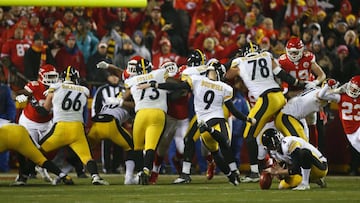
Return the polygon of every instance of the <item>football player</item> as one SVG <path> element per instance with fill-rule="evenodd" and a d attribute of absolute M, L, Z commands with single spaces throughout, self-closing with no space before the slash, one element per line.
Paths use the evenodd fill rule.
<path fill-rule="evenodd" d="M 189 125 L 188 114 L 188 102 L 189 96 L 188 91 L 184 90 L 174 93 L 170 92 L 168 95 L 168 110 L 166 120 L 166 124 L 164 132 L 157 147 L 155 159 L 149 182 L 152 184 L 156 184 L 161 166 L 172 140 L 174 140 L 176 149 L 176 155 L 171 158 L 175 166 L 178 173 L 181 174 L 181 161 L 183 156 L 184 150 L 184 138 L 187 129 Z M 168 69 L 168 77 L 167 81 L 171 81 L 176 83 L 180 82 L 180 76 L 183 69 L 179 69 L 176 63 L 172 62 L 167 62 L 161 65 L 160 69 Z"/>
<path fill-rule="evenodd" d="M 138 88 L 138 84 L 156 83 L 154 82 L 160 83 L 165 82 L 167 75 L 167 69 L 160 69 L 153 71 L 151 62 L 145 59 L 141 59 L 136 66 L 136 71 L 137 75 L 131 77 L 125 80 L 126 92 L 124 98 L 125 101 L 132 97 L 135 103 L 135 111 L 136 113 L 133 126 L 133 133 L 134 151 L 145 151 L 143 170 L 138 173 L 139 177 L 139 183 L 145 185 L 149 185 L 149 179 L 153 165 L 153 160 L 154 162 L 156 148 L 165 128 L 165 124 L 167 108 L 167 93 L 165 90 L 161 90 L 154 88 L 144 89 L 142 90 Z"/>
<path fill-rule="evenodd" d="M 101 178 L 98 173 L 98 170 L 96 162 L 92 157 L 87 139 L 86 139 L 84 127 L 83 114 L 84 108 L 86 111 L 87 99 L 89 95 L 89 90 L 85 87 L 79 85 L 79 80 L 80 78 L 79 73 L 73 66 L 68 66 L 61 75 L 62 82 L 50 85 L 44 105 L 39 107 L 39 110 L 44 114 L 48 113 L 52 108 L 53 112 L 53 125 L 51 129 L 39 142 L 41 150 L 45 152 L 52 151 L 64 146 L 69 146 L 79 157 L 91 175 L 93 185 L 108 185 L 109 183 Z"/>
<path fill-rule="evenodd" d="M 234 156 L 230 148 L 229 126 L 224 117 L 223 104 L 224 103 L 231 113 L 241 120 L 245 120 L 255 125 L 256 120 L 245 116 L 235 108 L 231 100 L 233 93 L 232 87 L 222 82 L 220 82 L 226 71 L 224 66 L 215 66 L 211 65 L 207 67 L 205 74 L 206 77 L 195 75 L 187 76 L 184 82 L 180 83 L 161 83 L 143 84 L 137 87 L 141 89 L 150 87 L 160 89 L 165 89 L 174 91 L 178 89 L 184 89 L 191 90 L 194 96 L 194 104 L 199 130 L 201 134 L 201 139 L 206 147 L 211 153 L 217 165 L 228 178 L 230 183 L 234 185 L 238 185 L 240 180 Z"/>
<path fill-rule="evenodd" d="M 125 87 L 121 84 L 118 76 L 109 72 L 107 76 L 109 83 L 99 87 L 94 96 L 92 107 L 92 119 L 93 123 L 89 132 L 87 135 L 90 145 L 91 146 L 95 146 L 99 141 L 107 139 L 119 146 L 126 152 L 126 158 L 125 162 L 126 168 L 124 184 L 127 185 L 134 184 L 138 184 L 137 176 L 133 176 L 134 169 L 137 162 L 133 160 L 141 160 L 142 153 L 135 154 L 133 150 L 134 146 L 132 136 L 122 125 L 129 120 L 131 116 L 129 112 L 134 108 L 134 102 L 130 101 L 123 101 L 122 96 L 125 92 Z M 118 95 L 116 99 L 114 97 Z M 116 151 L 116 148 L 112 149 Z"/>
<path fill-rule="evenodd" d="M 338 103 L 338 110 L 340 119 L 342 123 L 343 128 L 348 140 L 355 150 L 356 149 L 360 154 L 360 116 L 359 118 L 360 112 L 359 107 L 360 85 L 360 75 L 356 75 L 351 78 L 349 82 L 346 83 L 339 88 L 333 90 L 325 91 L 323 92 L 329 96 L 334 97 L 336 103 Z M 329 88 L 335 83 L 329 80 Z"/>
<path fill-rule="evenodd" d="M 281 109 L 280 113 L 276 115 L 275 121 L 275 125 L 277 129 L 281 131 L 284 136 L 291 136 L 291 135 L 300 137 L 307 141 L 309 140 L 309 136 L 306 127 L 307 127 L 305 118 L 309 115 L 320 111 L 322 107 L 326 106 L 330 102 L 334 102 L 335 100 L 334 98 L 324 95 L 325 88 L 328 89 L 328 84 L 325 84 L 323 88 L 316 86 L 305 90 L 289 100 L 285 106 Z M 337 84 L 331 78 L 328 82 L 333 84 L 331 88 L 336 88 Z"/>
<path fill-rule="evenodd" d="M 295 136 L 289 136 L 285 137 L 278 131 L 272 128 L 265 131 L 261 138 L 261 142 L 270 152 L 270 156 L 278 162 L 282 162 L 286 164 L 286 167 L 284 168 L 276 164 L 264 170 L 275 176 L 279 176 L 281 180 L 278 187 L 280 189 L 306 190 L 310 190 L 310 182 L 316 183 L 321 187 L 327 187 L 324 178 L 327 175 L 328 169 L 327 159 L 323 156 L 319 150 L 303 139 Z"/>
<path fill-rule="evenodd" d="M 304 43 L 299 37 L 294 37 L 289 39 L 286 45 L 286 54 L 281 55 L 278 60 L 280 67 L 284 69 L 288 73 L 294 77 L 299 80 L 306 81 L 311 81 L 304 87 L 309 88 L 317 86 L 321 84 L 325 79 L 326 75 L 320 66 L 316 63 L 315 55 L 311 52 L 305 49 Z M 317 147 L 318 134 L 316 126 L 316 112 L 313 113 L 308 115 L 306 119 L 309 128 L 310 136 L 310 141 Z M 295 87 L 289 83 L 286 94 L 289 99 L 299 94 L 303 89 L 303 88 Z"/>
<path fill-rule="evenodd" d="M 19 153 L 28 158 L 35 163 L 40 166 L 55 174 L 59 177 L 59 181 L 57 184 L 61 182 L 67 185 L 72 185 L 74 184 L 70 176 L 63 172 L 52 162 L 48 160 L 34 144 L 30 137 L 27 130 L 22 126 L 17 124 L 13 124 L 7 123 L 4 119 L 0 119 L 0 152 L 7 150 L 13 150 Z M 23 165 L 19 166 L 19 175 L 14 183 L 10 184 L 13 186 L 20 186 L 25 185 L 28 177 L 29 172 L 29 168 Z"/>
<path fill-rule="evenodd" d="M 286 101 L 279 84 L 275 80 L 274 75 L 294 86 L 299 86 L 304 87 L 305 83 L 298 80 L 285 72 L 275 61 L 270 53 L 266 51 L 262 52 L 257 44 L 249 42 L 241 50 L 241 56 L 232 60 L 230 69 L 226 72 L 226 78 L 232 80 L 235 76 L 239 76 L 243 79 L 244 83 L 248 90 L 248 97 L 250 101 L 256 101 L 253 107 L 251 108 L 248 116 L 257 120 L 256 125 L 247 124 L 244 131 L 244 136 L 249 152 L 250 167 L 251 171 L 250 176 L 246 176 L 243 182 L 255 182 L 259 180 L 259 171 L 257 162 L 257 149 L 258 147 L 255 139 L 267 122 L 271 120 L 281 109 L 285 105 Z"/>
<path fill-rule="evenodd" d="M 17 101 L 21 103 L 29 100 L 22 112 L 19 118 L 19 124 L 25 127 L 28 131 L 32 139 L 37 146 L 42 135 L 47 131 L 50 126 L 50 122 L 52 118 L 52 114 L 41 115 L 37 110 L 37 106 L 41 105 L 45 102 L 48 87 L 52 84 L 57 83 L 59 77 L 55 67 L 50 64 L 46 64 L 40 67 L 38 75 L 38 80 L 27 83 L 24 87 L 23 94 L 19 94 L 16 98 Z M 37 171 L 41 174 L 45 181 L 51 181 L 51 178 L 47 172 L 43 169 L 36 167 Z M 26 164 L 23 156 L 18 154 L 19 165 Z M 33 165 L 31 168 L 35 167 L 35 163 L 27 163 Z M 30 173 L 34 173 L 34 171 Z"/>

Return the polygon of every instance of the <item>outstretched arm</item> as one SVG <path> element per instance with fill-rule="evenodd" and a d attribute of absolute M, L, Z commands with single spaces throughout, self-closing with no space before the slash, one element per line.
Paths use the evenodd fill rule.
<path fill-rule="evenodd" d="M 257 124 L 256 123 L 256 119 L 248 117 L 241 112 L 237 110 L 235 106 L 234 105 L 231 100 L 227 100 L 225 103 L 226 106 L 233 115 L 237 118 L 241 120 L 249 122 L 253 125 Z"/>

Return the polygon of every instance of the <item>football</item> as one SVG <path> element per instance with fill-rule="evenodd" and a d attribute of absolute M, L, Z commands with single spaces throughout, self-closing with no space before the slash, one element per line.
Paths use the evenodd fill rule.
<path fill-rule="evenodd" d="M 259 184 L 261 189 L 269 189 L 271 187 L 272 181 L 272 177 L 270 173 L 263 171 L 260 176 Z"/>

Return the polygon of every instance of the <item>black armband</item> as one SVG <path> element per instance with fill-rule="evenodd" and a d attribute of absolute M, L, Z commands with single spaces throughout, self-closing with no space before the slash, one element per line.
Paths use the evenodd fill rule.
<path fill-rule="evenodd" d="M 279 78 L 283 81 L 284 81 L 291 85 L 296 86 L 297 86 L 298 82 L 298 80 L 289 74 L 284 71 L 285 70 L 281 70 L 275 75 Z"/>
<path fill-rule="evenodd" d="M 41 116 L 45 116 L 49 114 L 49 111 L 47 110 L 42 106 L 36 106 L 35 109 Z"/>
<path fill-rule="evenodd" d="M 150 83 L 150 87 L 155 88 L 156 88 L 156 83 L 157 85 L 156 81 L 151 81 Z"/>
<path fill-rule="evenodd" d="M 188 83 L 184 82 L 176 83 L 165 82 L 167 83 L 158 83 L 158 89 L 172 90 L 172 91 L 180 89 L 184 89 L 191 90 L 191 88 Z"/>

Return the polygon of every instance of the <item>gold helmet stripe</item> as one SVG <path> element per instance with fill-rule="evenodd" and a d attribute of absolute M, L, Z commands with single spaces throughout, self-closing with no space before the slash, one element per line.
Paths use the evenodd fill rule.
<path fill-rule="evenodd" d="M 70 72 L 71 66 L 68 66 L 67 68 L 65 80 L 67 81 L 71 81 L 70 76 Z"/>
<path fill-rule="evenodd" d="M 143 70 L 143 74 L 147 73 L 146 72 L 145 68 L 145 64 L 144 59 L 141 59 L 141 65 Z"/>

